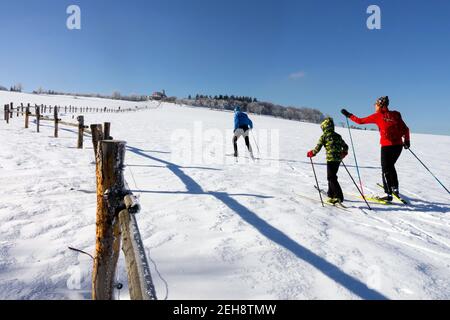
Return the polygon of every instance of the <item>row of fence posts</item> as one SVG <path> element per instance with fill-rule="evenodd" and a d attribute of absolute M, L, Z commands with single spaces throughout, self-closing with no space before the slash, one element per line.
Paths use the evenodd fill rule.
<path fill-rule="evenodd" d="M 87 107 L 65 106 L 64 108 L 60 106 L 35 105 L 35 107 L 40 107 L 41 114 L 45 114 L 47 113 L 52 114 L 52 111 L 57 110 L 57 112 L 72 113 L 113 113 L 128 112 L 137 111 L 143 109 L 136 106 L 133 108 L 129 107 L 127 108 L 123 108 L 119 107 L 114 109 L 105 107 L 104 108 L 92 107 Z M 18 118 L 20 114 L 24 114 L 24 107 L 23 103 L 15 108 L 12 102 L 9 104 L 4 104 L 4 120 L 9 121 L 9 119 L 13 118 L 15 110 Z M 146 105 L 144 109 L 149 109 Z M 30 104 L 27 105 L 30 106 Z"/>
<path fill-rule="evenodd" d="M 24 115 L 25 122 L 24 126 L 27 130 L 29 127 L 29 117 L 32 116 L 36 117 L 36 128 L 37 132 L 40 132 L 40 120 L 54 120 L 54 137 L 57 138 L 58 136 L 59 125 L 58 125 L 61 120 L 59 117 L 59 113 L 62 108 L 57 106 L 51 107 L 53 106 L 40 105 L 35 105 L 35 111 L 34 116 L 30 111 L 31 107 L 29 103 L 25 108 L 22 103 L 21 106 L 16 108 L 17 110 L 17 118 L 20 115 Z M 77 148 L 83 148 L 83 140 L 84 132 L 88 127 L 84 125 L 84 116 L 81 115 L 77 117 L 78 125 L 78 133 Z M 13 103 L 4 105 L 4 120 L 9 124 L 10 119 L 13 118 L 14 110 Z M 80 112 L 95 110 L 103 110 L 107 112 L 112 109 L 104 108 L 106 109 L 92 108 L 80 108 Z M 70 106 L 68 108 L 64 106 L 64 111 L 77 112 L 79 108 Z M 51 113 L 53 110 L 53 119 L 46 118 L 42 115 L 48 111 Z M 110 123 L 105 123 L 105 130 L 108 132 Z M 65 123 L 66 125 L 70 125 L 74 126 L 74 124 L 69 123 Z"/>
<path fill-rule="evenodd" d="M 96 229 L 96 241 L 92 280 L 92 299 L 97 300 L 112 300 L 114 289 L 117 285 L 115 281 L 115 277 L 121 242 L 126 262 L 130 296 L 131 300 L 156 300 L 157 298 L 143 244 L 139 231 L 135 215 L 140 209 L 140 205 L 130 190 L 127 190 L 123 172 L 126 146 L 126 142 L 114 140 L 110 135 L 111 125 L 108 121 L 103 124 L 91 124 L 90 129 L 96 163 L 97 198 Z M 77 148 L 83 148 L 83 138 L 85 129 L 90 128 L 85 126 L 83 114 L 77 117 L 78 124 L 62 122 L 58 117 L 59 107 L 48 107 L 35 105 L 35 112 L 37 131 L 39 133 L 40 120 L 54 120 L 54 137 L 58 138 L 58 123 L 78 127 Z M 30 103 L 25 107 L 21 104 L 21 113 L 17 107 L 17 116 L 22 113 L 25 117 L 25 128 L 29 128 L 29 117 L 34 115 L 30 112 Z M 13 117 L 13 103 L 5 105 L 5 119 L 8 124 L 9 119 Z M 49 119 L 42 116 L 42 109 L 44 113 L 53 110 L 53 119 Z M 74 110 L 70 106 L 68 110 Z"/>

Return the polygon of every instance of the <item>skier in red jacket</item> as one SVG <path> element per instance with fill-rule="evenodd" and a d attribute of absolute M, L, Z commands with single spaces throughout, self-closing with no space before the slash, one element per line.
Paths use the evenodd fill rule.
<path fill-rule="evenodd" d="M 402 151 L 402 146 L 407 150 L 410 146 L 410 135 L 409 130 L 402 118 L 400 113 L 396 111 L 390 111 L 388 108 L 390 99 L 387 96 L 378 98 L 375 104 L 375 113 L 365 118 L 359 118 L 344 109 L 340 110 L 342 114 L 357 124 L 377 124 L 380 134 L 382 178 L 384 189 L 386 196 L 379 199 L 387 201 L 392 201 L 392 194 L 399 195 L 399 184 L 395 164 L 399 157 Z"/>

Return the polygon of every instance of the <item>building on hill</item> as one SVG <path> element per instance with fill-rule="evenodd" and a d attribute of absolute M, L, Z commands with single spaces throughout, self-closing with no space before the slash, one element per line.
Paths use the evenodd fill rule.
<path fill-rule="evenodd" d="M 167 96 L 164 89 L 163 91 L 162 89 L 162 92 L 155 92 L 151 95 L 150 99 L 153 100 L 161 100 L 167 98 Z"/>

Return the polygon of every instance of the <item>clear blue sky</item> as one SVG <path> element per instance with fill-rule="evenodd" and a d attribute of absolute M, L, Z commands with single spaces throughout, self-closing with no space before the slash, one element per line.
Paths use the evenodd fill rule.
<path fill-rule="evenodd" d="M 1 32 L 0 69 L 0 85 L 9 86 L 17 82 L 23 83 L 26 92 L 40 87 L 62 91 L 111 93 L 116 89 L 124 94 L 137 93 L 149 93 L 165 88 L 168 94 L 181 97 L 196 93 L 245 95 L 285 105 L 314 107 L 341 120 L 339 110 L 344 106 L 361 117 L 372 113 L 374 100 L 380 95 L 390 95 L 392 107 L 400 111 L 414 132 L 450 134 L 450 1 L 362 0 L 291 0 L 131 0 L 127 1 L 97 0 L 68 1 L 64 0 L 0 0 L 0 28 Z M 74 3 L 81 7 L 82 29 L 77 32 L 66 29 L 66 7 Z M 366 28 L 367 8 L 371 4 L 380 5 L 382 12 L 382 30 L 371 31 Z"/>

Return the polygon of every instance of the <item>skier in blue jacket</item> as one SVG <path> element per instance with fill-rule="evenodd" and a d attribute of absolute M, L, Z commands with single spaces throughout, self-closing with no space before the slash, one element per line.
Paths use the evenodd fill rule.
<path fill-rule="evenodd" d="M 253 154 L 249 139 L 249 131 L 253 128 L 253 124 L 251 120 L 246 113 L 242 112 L 240 106 L 236 106 L 234 110 L 235 114 L 234 115 L 234 135 L 233 139 L 234 153 L 234 157 L 238 157 L 237 141 L 239 137 L 244 136 L 246 145 L 249 151 L 251 157 L 253 160 Z"/>

